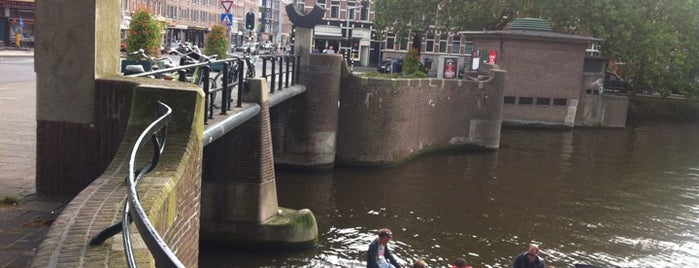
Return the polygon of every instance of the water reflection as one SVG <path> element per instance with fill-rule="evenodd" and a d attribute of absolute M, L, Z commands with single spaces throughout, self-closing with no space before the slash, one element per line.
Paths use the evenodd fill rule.
<path fill-rule="evenodd" d="M 629 267 L 699 267 L 699 139 L 692 133 L 699 133 L 699 125 L 647 125 L 619 130 L 580 129 L 572 131 L 503 130 L 498 152 L 477 152 L 447 153 L 428 155 L 397 167 L 381 169 L 361 169 L 341 168 L 322 174 L 277 172 L 279 204 L 292 208 L 311 208 L 319 221 L 320 244 L 316 249 L 283 253 L 245 252 L 238 250 L 204 248 L 200 260 L 201 267 L 363 267 L 367 248 L 378 228 L 387 227 L 393 229 L 395 242 L 392 246 L 396 256 L 408 262 L 421 257 L 433 267 L 446 267 L 455 257 L 464 256 L 475 267 L 510 267 L 515 255 L 525 250 L 525 245 L 531 242 L 539 243 L 547 263 L 560 267 L 572 267 L 574 263 Z"/>

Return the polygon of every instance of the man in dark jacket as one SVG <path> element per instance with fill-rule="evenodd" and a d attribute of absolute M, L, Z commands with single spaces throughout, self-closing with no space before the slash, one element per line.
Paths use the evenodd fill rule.
<path fill-rule="evenodd" d="M 367 268 L 399 268 L 401 267 L 392 255 L 389 249 L 387 244 L 392 238 L 392 232 L 388 229 L 384 228 L 379 230 L 378 234 L 378 238 L 373 241 L 370 245 L 367 253 Z"/>
<path fill-rule="evenodd" d="M 538 255 L 539 251 L 538 245 L 530 244 L 528 250 L 518 255 L 514 261 L 513 268 L 544 268 L 546 267 L 544 259 Z"/>

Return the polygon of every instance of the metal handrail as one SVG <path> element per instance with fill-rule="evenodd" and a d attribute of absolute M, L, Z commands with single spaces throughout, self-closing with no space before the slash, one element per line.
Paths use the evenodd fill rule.
<path fill-rule="evenodd" d="M 289 56 L 283 55 L 275 55 L 273 56 L 261 56 L 263 61 L 262 74 L 263 78 L 270 80 L 270 93 L 275 93 L 275 88 L 280 91 L 284 88 L 295 85 L 294 74 L 297 70 L 297 66 L 291 62 L 296 62 L 298 56 L 294 55 Z M 267 61 L 271 62 L 271 74 L 267 73 Z"/>
<path fill-rule="evenodd" d="M 214 112 L 216 108 L 215 97 L 220 91 L 222 95 L 221 102 L 218 108 L 220 110 L 219 114 L 224 115 L 232 109 L 233 95 L 233 88 L 237 87 L 236 107 L 242 107 L 243 97 L 243 91 L 248 77 L 246 72 L 250 65 L 254 68 L 250 56 L 232 56 L 231 58 L 202 62 L 159 70 L 135 74 L 127 75 L 127 77 L 149 77 L 153 78 L 172 73 L 179 73 L 179 77 L 180 81 L 185 81 L 186 70 L 192 70 L 196 68 L 202 68 L 202 74 L 201 85 L 206 95 L 205 114 L 205 124 L 214 117 Z M 260 56 L 263 62 L 261 78 L 270 79 L 270 93 L 295 85 L 298 81 L 300 66 L 299 55 L 284 55 L 276 56 Z M 230 83 L 223 83 L 213 88 L 209 82 L 211 67 L 216 64 L 222 65 L 223 78 L 222 81 L 230 81 Z M 229 68 L 237 68 L 233 73 L 236 77 L 232 79 L 227 77 Z M 267 74 L 267 64 L 269 60 L 272 63 L 271 74 Z"/>
<path fill-rule="evenodd" d="M 172 109 L 164 103 L 158 101 L 158 109 L 160 116 L 145 129 L 138 138 L 132 150 L 129 161 L 129 166 L 127 181 L 127 201 L 123 210 L 123 218 L 121 222 L 111 226 L 102 231 L 90 241 L 90 245 L 97 245 L 102 243 L 108 238 L 122 230 L 124 248 L 128 267 L 136 267 L 136 263 L 131 242 L 129 225 L 133 221 L 146 245 L 153 256 L 157 267 L 184 267 L 184 266 L 160 236 L 150 221 L 141 204 L 136 187 L 146 173 L 151 171 L 158 163 L 164 149 L 167 136 L 167 127 L 172 115 Z M 135 161 L 142 148 L 148 143 L 144 140 L 149 136 L 153 149 L 153 154 L 150 161 L 146 163 L 139 169 L 135 171 Z"/>

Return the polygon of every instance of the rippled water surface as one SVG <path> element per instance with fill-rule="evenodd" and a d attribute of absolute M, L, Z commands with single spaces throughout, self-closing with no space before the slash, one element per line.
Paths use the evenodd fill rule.
<path fill-rule="evenodd" d="M 265 253 L 203 247 L 200 259 L 200 267 L 364 267 L 367 249 L 378 228 L 387 227 L 394 231 L 393 252 L 407 264 L 418 258 L 426 259 L 431 267 L 446 267 L 456 257 L 463 256 L 475 267 L 511 267 L 514 256 L 523 251 L 529 242 L 538 243 L 548 264 L 558 267 L 572 267 L 575 263 L 627 267 L 699 267 L 699 124 L 650 124 L 625 129 L 527 130 L 503 129 L 499 150 L 495 152 L 453 152 L 426 155 L 397 167 L 378 169 L 339 168 L 323 174 L 277 172 L 277 188 L 280 206 L 297 209 L 310 208 L 319 222 L 320 243 L 317 248 L 301 251 Z"/>

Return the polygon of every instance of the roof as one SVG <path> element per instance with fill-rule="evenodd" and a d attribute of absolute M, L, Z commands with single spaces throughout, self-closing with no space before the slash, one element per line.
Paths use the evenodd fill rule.
<path fill-rule="evenodd" d="M 546 31 L 550 32 L 552 29 L 550 24 L 548 20 L 535 18 L 516 18 L 512 23 L 509 29 L 512 30 L 523 30 L 542 31 Z"/>
<path fill-rule="evenodd" d="M 544 19 L 536 18 L 527 18 L 515 18 L 507 30 L 479 31 L 462 31 L 458 34 L 463 34 L 470 35 L 475 37 L 494 38 L 525 39 L 530 40 L 544 40 L 575 43 L 600 42 L 604 39 L 553 32 L 549 21 Z"/>

